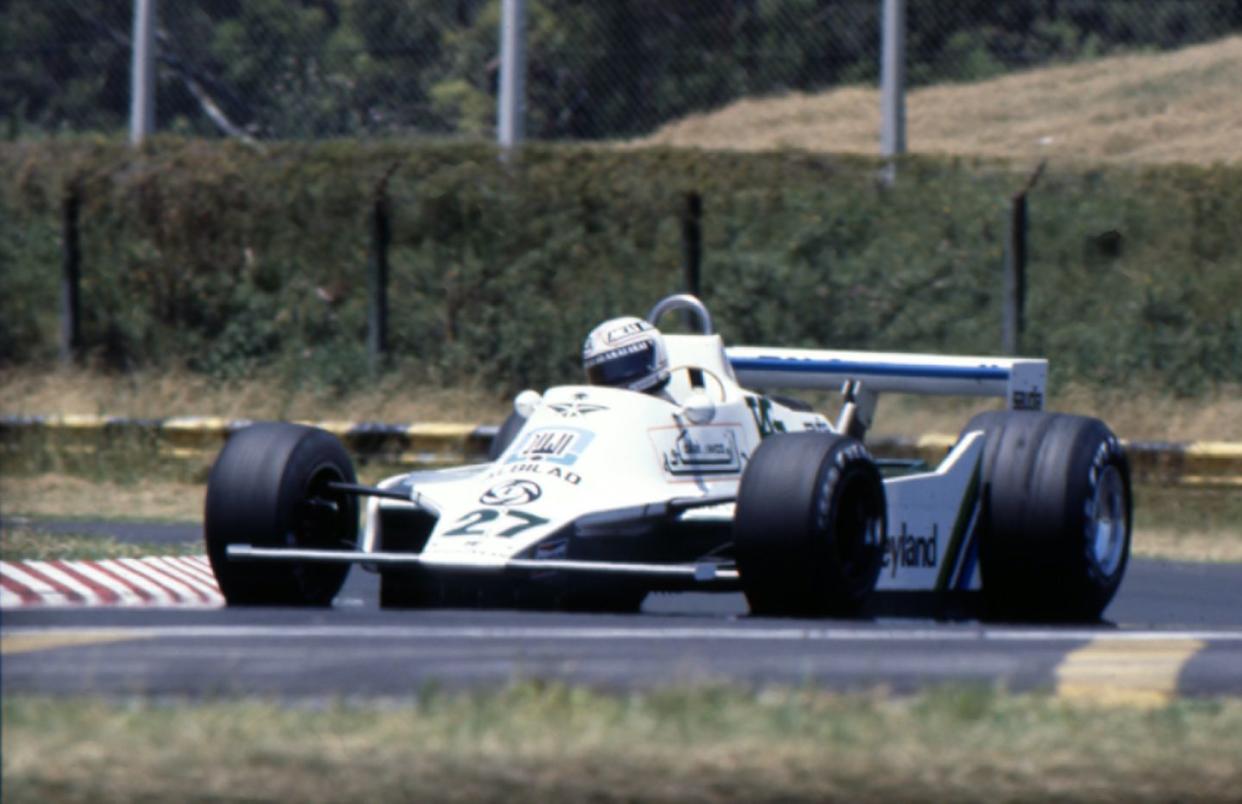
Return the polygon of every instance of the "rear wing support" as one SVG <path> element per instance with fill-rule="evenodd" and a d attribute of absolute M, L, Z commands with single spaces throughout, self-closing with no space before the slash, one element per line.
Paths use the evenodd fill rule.
<path fill-rule="evenodd" d="M 726 356 L 742 386 L 760 389 L 787 388 L 838 390 L 847 382 L 858 383 L 871 394 L 890 393 L 1003 397 L 1007 408 L 1014 410 L 1042 410 L 1046 395 L 1047 361 L 1043 359 L 953 356 L 922 354 L 754 347 L 726 348 Z"/>

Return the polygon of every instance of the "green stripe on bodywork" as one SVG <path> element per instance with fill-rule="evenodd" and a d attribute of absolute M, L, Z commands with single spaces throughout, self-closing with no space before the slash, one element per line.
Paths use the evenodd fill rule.
<path fill-rule="evenodd" d="M 942 563 L 935 587 L 936 591 L 943 591 L 947 589 L 954 569 L 958 562 L 968 526 L 979 502 L 981 459 L 977 463 L 964 492 L 950 538 L 943 563 Z"/>

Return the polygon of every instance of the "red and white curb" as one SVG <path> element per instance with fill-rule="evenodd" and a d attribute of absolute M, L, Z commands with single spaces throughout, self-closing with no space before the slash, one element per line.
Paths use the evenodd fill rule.
<path fill-rule="evenodd" d="M 165 607 L 190 607 L 211 608 L 223 606 L 224 600 L 205 556 L 181 556 L 113 559 L 92 561 L 57 560 L 53 561 L 0 562 L 0 609 L 40 606 L 91 607 L 106 606 Z"/>

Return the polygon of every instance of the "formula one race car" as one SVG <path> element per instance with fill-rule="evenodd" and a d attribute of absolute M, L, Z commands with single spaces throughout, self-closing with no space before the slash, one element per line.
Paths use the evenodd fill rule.
<path fill-rule="evenodd" d="M 852 616 L 874 614 L 897 602 L 935 615 L 964 606 L 994 619 L 1097 620 L 1122 581 L 1130 548 L 1132 505 L 1128 459 L 1114 434 L 1097 419 L 1043 412 L 1047 361 L 751 347 L 725 348 L 702 302 L 685 295 L 664 299 L 643 319 L 618 319 L 595 330 L 585 347 L 589 383 L 521 393 L 485 464 L 396 475 L 372 487 L 357 484 L 349 456 L 334 435 L 309 427 L 279 423 L 256 424 L 233 435 L 210 473 L 204 530 L 210 562 L 230 605 L 330 605 L 353 563 L 380 574 L 381 606 L 528 605 L 614 611 L 637 610 L 648 591 L 742 590 L 755 615 Z M 863 442 L 880 394 L 886 392 L 1001 396 L 1009 409 L 976 415 L 933 471 L 888 466 L 872 458 Z M 797 401 L 748 389 L 844 389 L 841 411 L 833 422 Z M 661 335 L 653 323 L 676 309 L 696 319 L 701 334 Z"/>

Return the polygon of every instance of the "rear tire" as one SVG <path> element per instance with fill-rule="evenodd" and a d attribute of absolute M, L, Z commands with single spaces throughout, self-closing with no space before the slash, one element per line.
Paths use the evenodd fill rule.
<path fill-rule="evenodd" d="M 1128 459 L 1116 437 L 1103 422 L 1093 418 L 1035 412 L 1011 411 L 983 413 L 972 419 L 963 432 L 984 430 L 987 438 L 982 465 L 982 508 L 980 518 L 980 568 L 986 616 L 995 620 L 1098 621 L 1124 577 L 1130 549 L 1133 507 Z"/>
<path fill-rule="evenodd" d="M 876 585 L 882 558 L 881 546 L 886 533 L 886 504 L 882 477 L 864 446 L 854 438 L 828 433 L 775 434 L 764 440 L 749 462 L 740 485 L 734 523 L 734 537 L 739 575 L 753 615 L 857 616 Z"/>
<path fill-rule="evenodd" d="M 258 547 L 288 547 L 351 550 L 355 547 L 358 525 L 357 503 L 354 496 L 331 492 L 326 485 L 331 482 L 355 483 L 353 464 L 338 439 L 323 430 L 285 423 L 255 424 L 233 434 L 218 457 L 209 477 L 204 516 L 204 532 L 209 560 L 226 602 L 234 606 L 329 606 L 348 575 L 349 564 L 230 560 L 226 553 L 230 544 L 248 544 Z"/>

